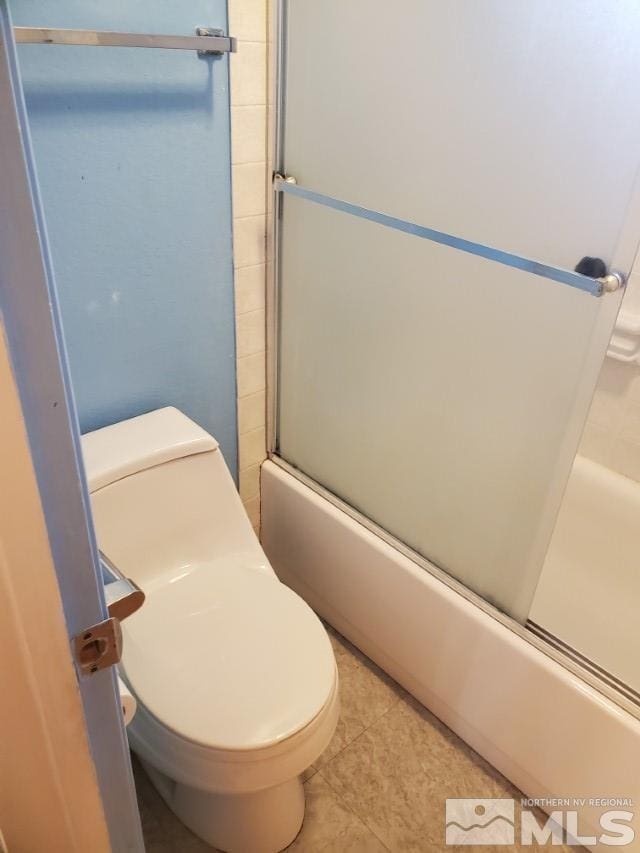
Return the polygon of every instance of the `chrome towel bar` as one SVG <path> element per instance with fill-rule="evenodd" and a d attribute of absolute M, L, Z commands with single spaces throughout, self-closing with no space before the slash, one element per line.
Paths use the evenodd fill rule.
<path fill-rule="evenodd" d="M 276 173 L 272 176 L 274 192 L 287 194 L 390 228 L 494 262 L 573 287 L 599 297 L 606 293 L 611 293 L 625 286 L 626 278 L 622 272 L 613 271 L 602 277 L 595 278 L 570 270 L 558 267 L 466 239 L 382 213 L 317 192 L 299 185 L 295 177 Z"/>
<path fill-rule="evenodd" d="M 168 35 L 109 31 L 31 27 L 19 27 L 14 27 L 14 35 L 17 43 L 26 44 L 52 44 L 74 46 L 151 48 L 186 50 L 196 50 L 201 55 L 217 55 L 236 51 L 237 46 L 236 39 L 223 34 L 222 30 L 204 27 L 197 27 L 195 36 Z"/>

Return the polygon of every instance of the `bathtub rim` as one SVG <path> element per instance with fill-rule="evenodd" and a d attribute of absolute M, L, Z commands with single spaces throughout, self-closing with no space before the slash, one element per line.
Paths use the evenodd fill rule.
<path fill-rule="evenodd" d="M 536 632 L 539 627 L 534 623 L 521 624 L 431 562 L 309 476 L 272 451 L 267 460 L 291 476 L 391 547 L 491 618 L 502 625 L 578 678 L 636 719 L 640 721 L 640 705 L 629 697 L 613 683 L 616 679 L 610 675 L 611 682 L 598 674 L 596 664 L 591 668 L 587 665 L 590 661 L 582 656 L 578 650 L 574 650 L 575 656 L 564 649 L 570 647 L 543 629 L 549 639 Z M 581 657 L 588 663 L 581 663 Z"/>

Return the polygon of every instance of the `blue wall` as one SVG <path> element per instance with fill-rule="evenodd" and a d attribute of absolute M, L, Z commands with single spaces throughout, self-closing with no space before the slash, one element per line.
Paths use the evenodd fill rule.
<path fill-rule="evenodd" d="M 83 432 L 164 405 L 176 405 L 219 439 L 231 471 L 237 468 L 235 355 L 231 216 L 228 58 L 202 59 L 194 52 L 160 50 L 23 45 L 18 50 L 58 289 L 75 396 Z M 10 3 L 15 25 L 24 25 L 192 34 L 197 25 L 227 28 L 225 0 L 108 0 L 14 0 Z"/>

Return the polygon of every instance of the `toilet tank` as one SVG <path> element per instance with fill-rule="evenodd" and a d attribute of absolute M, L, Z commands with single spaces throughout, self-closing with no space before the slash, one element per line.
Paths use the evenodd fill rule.
<path fill-rule="evenodd" d="M 87 434 L 82 437 L 82 447 L 99 547 L 123 573 L 148 591 L 153 581 L 168 582 L 195 567 L 236 560 L 245 565 L 271 570 L 247 517 L 232 479 L 216 440 L 178 410 L 170 406 Z"/>

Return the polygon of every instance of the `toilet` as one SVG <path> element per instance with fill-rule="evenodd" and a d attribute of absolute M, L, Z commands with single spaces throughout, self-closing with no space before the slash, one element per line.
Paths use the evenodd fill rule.
<path fill-rule="evenodd" d="M 304 792 L 300 775 L 321 755 L 334 733 L 339 709 L 337 669 L 331 643 L 320 620 L 300 597 L 278 580 L 254 534 L 216 440 L 175 408 L 165 408 L 83 435 L 82 445 L 99 548 L 116 567 L 146 592 L 145 605 L 122 624 L 124 644 L 120 673 L 137 700 L 138 710 L 128 728 L 130 743 L 162 797 L 182 822 L 211 846 L 232 853 L 274 853 L 286 847 L 298 833 L 304 817 Z"/>

